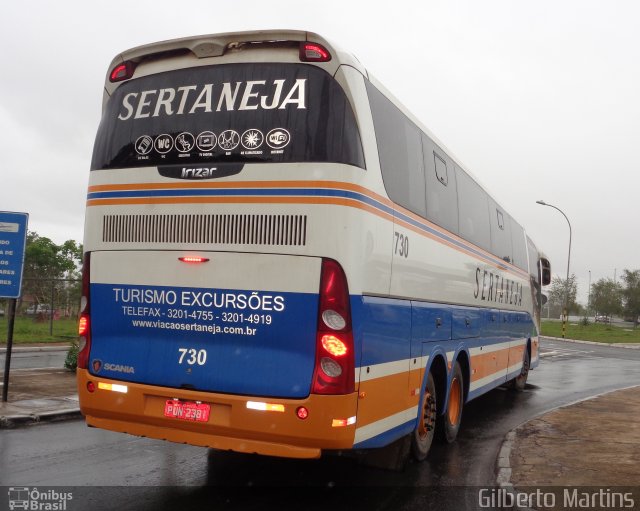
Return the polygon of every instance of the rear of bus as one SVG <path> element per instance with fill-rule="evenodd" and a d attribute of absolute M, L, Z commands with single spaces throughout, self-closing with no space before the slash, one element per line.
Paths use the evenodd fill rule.
<path fill-rule="evenodd" d="M 96 138 L 87 201 L 80 354 L 78 360 L 78 382 L 81 408 L 89 426 L 220 449 L 293 457 L 318 457 L 323 450 L 353 447 L 358 398 L 356 370 L 360 347 L 352 327 L 352 301 L 362 293 L 359 274 L 368 239 L 358 226 L 358 211 L 343 207 L 367 177 L 356 104 L 349 83 L 363 84 L 357 61 L 344 66 L 339 53 L 320 37 L 302 32 L 230 34 L 165 42 L 131 50 L 114 59 L 106 79 L 102 118 Z"/>

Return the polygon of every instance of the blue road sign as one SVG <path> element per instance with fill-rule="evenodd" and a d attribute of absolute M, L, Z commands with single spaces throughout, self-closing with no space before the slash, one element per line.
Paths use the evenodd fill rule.
<path fill-rule="evenodd" d="M 0 212 L 0 298 L 18 298 L 21 292 L 28 219 L 28 213 Z"/>

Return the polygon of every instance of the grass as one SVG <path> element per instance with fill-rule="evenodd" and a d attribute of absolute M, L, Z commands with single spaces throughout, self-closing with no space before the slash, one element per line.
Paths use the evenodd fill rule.
<path fill-rule="evenodd" d="M 53 321 L 53 336 L 49 332 L 50 325 L 48 319 L 40 320 L 29 317 L 16 317 L 14 329 L 14 344 L 37 343 L 69 342 L 77 338 L 77 318 L 68 318 Z M 585 326 L 579 323 L 571 322 L 567 325 L 566 338 L 607 343 L 640 343 L 640 328 L 628 330 L 618 327 L 600 323 L 591 323 Z M 553 337 L 562 337 L 562 323 L 558 321 L 546 321 L 542 320 L 542 335 Z M 4 344 L 6 340 L 7 328 L 7 317 L 0 317 L 0 344 Z"/>
<path fill-rule="evenodd" d="M 580 323 L 570 322 L 567 325 L 566 338 L 570 339 L 591 341 L 605 343 L 640 343 L 640 328 L 634 329 L 626 329 L 619 327 L 601 323 L 591 323 L 585 326 Z M 562 323 L 558 321 L 543 321 L 541 329 L 544 336 L 557 337 L 562 337 Z"/>
<path fill-rule="evenodd" d="M 53 321 L 53 325 L 52 336 L 50 333 L 50 324 L 48 318 L 43 320 L 35 319 L 31 317 L 16 317 L 14 328 L 14 333 L 13 340 L 15 344 L 37 343 L 69 342 L 77 337 L 77 318 L 66 318 Z M 7 316 L 0 317 L 0 344 L 5 344 L 7 336 Z"/>

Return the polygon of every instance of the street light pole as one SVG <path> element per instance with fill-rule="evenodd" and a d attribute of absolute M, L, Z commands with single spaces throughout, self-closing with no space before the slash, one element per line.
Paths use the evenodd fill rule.
<path fill-rule="evenodd" d="M 571 225 L 569 220 L 566 214 L 562 210 L 555 206 L 547 203 L 539 199 L 536 203 L 545 206 L 552 207 L 561 213 L 567 221 L 569 228 L 569 242 L 567 262 L 567 271 L 565 287 L 565 296 L 563 316 L 562 333 L 562 337 L 565 338 L 566 336 L 566 324 L 568 317 L 569 284 L 569 279 L 570 257 L 571 253 L 572 231 Z"/>
<path fill-rule="evenodd" d="M 591 289 L 591 272 L 592 271 L 588 270 L 589 276 L 588 299 L 587 310 L 587 315 L 590 315 L 591 307 L 590 303 Z"/>

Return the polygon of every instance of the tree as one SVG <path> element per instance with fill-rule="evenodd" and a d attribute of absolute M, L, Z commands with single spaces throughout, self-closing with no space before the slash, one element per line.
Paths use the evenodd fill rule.
<path fill-rule="evenodd" d="M 622 286 L 618 283 L 609 278 L 599 280 L 592 285 L 591 296 L 591 303 L 596 312 L 608 316 L 615 314 L 619 314 L 622 310 Z"/>
<path fill-rule="evenodd" d="M 548 293 L 548 302 L 552 309 L 554 315 L 560 316 L 564 307 L 567 290 L 567 280 L 560 277 L 555 277 L 552 282 L 551 287 Z M 567 302 L 567 307 L 568 313 L 575 312 L 579 312 L 580 308 L 576 301 L 577 293 L 577 280 L 575 274 L 572 274 L 569 278 L 569 298 Z"/>
<path fill-rule="evenodd" d="M 634 324 L 634 328 L 638 327 L 638 322 L 640 314 L 640 270 L 631 271 L 626 269 L 623 272 L 622 279 L 625 283 L 625 287 L 622 291 L 622 295 L 624 304 L 624 313 L 633 318 Z"/>
<path fill-rule="evenodd" d="M 80 279 L 79 269 L 82 259 L 82 245 L 72 240 L 68 240 L 59 246 L 48 238 L 40 236 L 35 232 L 29 230 L 26 241 L 22 296 L 31 296 L 36 303 L 50 304 L 52 291 L 67 304 L 75 299 L 79 292 L 79 284 L 72 282 L 66 282 L 62 279 Z"/>

